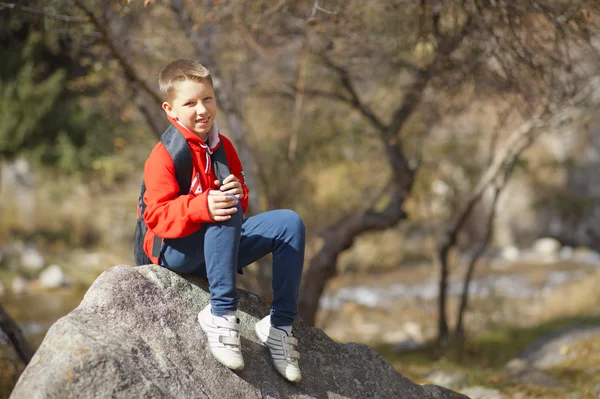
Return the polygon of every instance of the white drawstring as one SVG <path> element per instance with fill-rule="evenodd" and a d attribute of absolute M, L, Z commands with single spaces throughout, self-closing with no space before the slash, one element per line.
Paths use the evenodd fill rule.
<path fill-rule="evenodd" d="M 214 142 L 215 144 L 212 148 L 216 148 L 220 141 L 218 134 L 218 126 L 216 120 L 215 120 L 207 136 L 207 143 Z M 209 173 L 211 163 L 210 159 L 210 155 L 214 152 L 211 149 L 204 141 L 200 140 L 200 146 L 205 148 L 206 161 L 205 174 Z M 192 132 L 177 119 L 178 124 L 191 133 L 195 134 Z"/>

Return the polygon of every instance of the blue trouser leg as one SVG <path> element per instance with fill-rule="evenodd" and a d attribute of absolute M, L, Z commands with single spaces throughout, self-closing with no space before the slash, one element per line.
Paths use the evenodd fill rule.
<path fill-rule="evenodd" d="M 236 271 L 254 262 L 269 253 L 273 254 L 273 269 L 271 322 L 276 326 L 291 325 L 297 316 L 297 301 L 304 260 L 305 238 L 305 228 L 300 218 L 295 212 L 287 210 L 275 210 L 250 217 L 242 222 L 241 208 L 228 222 L 206 223 L 195 233 L 187 237 L 164 240 L 160 264 L 176 272 L 192 274 L 209 278 L 212 311 L 216 315 L 221 315 L 230 310 L 235 310 L 237 306 Z"/>
<path fill-rule="evenodd" d="M 305 243 L 305 227 L 299 216 L 291 210 L 274 210 L 253 216 L 245 220 L 242 226 L 238 261 L 240 266 L 243 267 L 254 262 L 269 253 L 273 253 L 272 276 L 272 289 L 273 297 L 271 311 L 271 323 L 276 326 L 285 326 L 293 323 L 298 313 L 297 302 L 304 261 Z"/>
<path fill-rule="evenodd" d="M 228 311 L 236 311 L 238 302 L 236 283 L 236 271 L 238 263 L 238 254 L 243 213 L 240 204 L 237 211 L 229 220 L 224 222 L 206 223 L 196 232 L 186 237 L 175 239 L 164 239 L 160 264 L 176 272 L 193 274 L 199 276 L 208 278 L 209 284 L 211 308 L 213 314 L 219 316 Z"/>

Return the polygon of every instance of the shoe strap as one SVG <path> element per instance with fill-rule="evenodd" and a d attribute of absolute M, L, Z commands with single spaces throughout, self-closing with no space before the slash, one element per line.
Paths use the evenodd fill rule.
<path fill-rule="evenodd" d="M 286 358 L 293 361 L 298 359 L 300 358 L 300 354 L 296 349 L 295 351 L 295 347 L 298 343 L 298 341 L 295 337 L 291 336 L 283 336 L 282 338 L 284 350 L 285 352 Z"/>
<path fill-rule="evenodd" d="M 213 321 L 214 325 L 220 328 L 224 328 L 232 330 L 239 331 L 239 319 L 235 318 L 237 319 L 234 321 L 230 321 L 226 319 L 223 317 L 213 317 Z"/>
<path fill-rule="evenodd" d="M 286 356 L 287 358 L 292 360 L 296 360 L 300 359 L 300 354 L 298 351 L 294 350 L 290 350 L 286 351 Z"/>
<path fill-rule="evenodd" d="M 219 342 L 225 345 L 230 345 L 239 346 L 241 345 L 241 341 L 239 337 L 233 337 L 223 336 L 221 335 L 217 338 L 219 338 Z"/>

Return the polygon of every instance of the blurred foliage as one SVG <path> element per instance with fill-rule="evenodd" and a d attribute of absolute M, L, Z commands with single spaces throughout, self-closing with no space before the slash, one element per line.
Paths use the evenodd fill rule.
<path fill-rule="evenodd" d="M 2 51 L 3 61 L 0 66 L 0 156 L 10 159 L 20 155 L 40 164 L 53 166 L 60 172 L 68 174 L 79 174 L 94 169 L 94 161 L 102 157 L 119 152 L 119 146 L 115 144 L 115 138 L 125 135 L 129 123 L 118 115 L 111 115 L 101 105 L 105 81 L 94 79 L 95 65 L 86 65 L 87 58 L 72 36 L 68 31 L 54 27 L 42 16 L 17 10 L 0 14 L 0 47 Z"/>

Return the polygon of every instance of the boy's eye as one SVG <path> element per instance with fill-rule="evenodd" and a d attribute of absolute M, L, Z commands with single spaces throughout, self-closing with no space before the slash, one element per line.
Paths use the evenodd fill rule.
<path fill-rule="evenodd" d="M 212 100 L 212 97 L 209 96 L 207 97 L 204 98 L 205 101 Z"/>
<path fill-rule="evenodd" d="M 189 101 L 184 104 L 186 106 L 193 105 L 193 102 L 191 101 Z"/>

